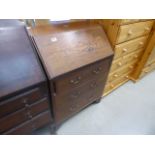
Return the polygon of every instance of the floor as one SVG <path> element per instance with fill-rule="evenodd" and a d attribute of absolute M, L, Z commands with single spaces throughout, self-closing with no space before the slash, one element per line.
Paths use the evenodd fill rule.
<path fill-rule="evenodd" d="M 102 99 L 100 103 L 98 104 L 91 105 L 64 123 L 57 131 L 57 135 L 83 135 L 87 134 L 88 135 L 92 134 L 96 135 L 101 134 L 111 134 L 109 135 L 118 134 L 155 134 L 155 71 L 154 71 L 135 84 L 130 81 Z M 50 134 L 49 130 L 46 126 L 35 133 L 36 134 Z"/>

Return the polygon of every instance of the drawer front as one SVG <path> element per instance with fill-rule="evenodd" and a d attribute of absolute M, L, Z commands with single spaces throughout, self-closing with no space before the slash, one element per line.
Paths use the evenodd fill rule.
<path fill-rule="evenodd" d="M 24 108 L 9 115 L 0 119 L 0 133 L 1 133 L 10 129 L 11 128 L 12 128 L 26 121 L 26 120 L 30 120 L 36 115 L 50 108 L 48 106 L 48 101 L 45 97 L 45 99 L 43 99 L 31 105 L 26 105 L 25 108 Z"/>
<path fill-rule="evenodd" d="M 143 49 L 139 49 L 139 50 L 133 52 L 118 59 L 114 60 L 111 67 L 110 72 L 112 72 L 116 71 L 116 70 L 121 68 L 125 65 L 130 63 L 138 61 L 143 52 Z"/>
<path fill-rule="evenodd" d="M 151 53 L 147 61 L 146 66 L 154 62 L 155 60 L 155 46 Z"/>
<path fill-rule="evenodd" d="M 108 92 L 113 90 L 114 89 L 115 89 L 121 85 L 123 83 L 128 81 L 130 79 L 128 79 L 131 72 L 129 72 L 121 76 L 115 80 L 111 82 L 108 82 L 106 85 L 104 92 L 104 94 L 108 93 Z"/>
<path fill-rule="evenodd" d="M 43 126 L 50 124 L 52 121 L 50 111 L 46 111 L 36 116 L 31 120 L 29 120 L 24 123 L 23 123 L 16 127 L 4 133 L 6 135 L 21 135 L 30 134 L 35 130 Z"/>
<path fill-rule="evenodd" d="M 121 19 L 121 24 L 127 24 L 131 23 L 138 22 L 141 20 L 139 19 L 123 19 L 122 21 Z"/>
<path fill-rule="evenodd" d="M 140 76 L 141 77 L 145 76 L 146 74 L 154 70 L 155 70 L 155 62 L 151 64 L 150 64 L 146 67 L 144 68 Z"/>
<path fill-rule="evenodd" d="M 102 61 L 98 62 L 93 65 L 91 65 L 87 67 L 85 67 L 79 70 L 74 72 L 75 73 L 70 73 L 66 75 L 66 76 L 59 79 L 55 81 L 56 87 L 56 93 L 58 94 L 65 93 L 61 90 L 63 89 L 66 92 L 68 92 L 86 83 L 87 82 L 96 78 L 100 78 L 104 79 L 106 77 L 109 70 L 110 65 L 111 61 L 111 58 L 109 58 Z"/>
<path fill-rule="evenodd" d="M 151 30 L 153 25 L 153 21 L 145 21 L 147 22 L 142 22 L 126 25 L 124 25 L 120 26 L 119 32 L 118 33 L 117 44 L 120 43 L 133 39 L 137 37 L 139 37 L 147 34 L 150 33 Z"/>
<path fill-rule="evenodd" d="M 14 112 L 22 108 L 27 104 L 31 104 L 36 101 L 44 97 L 45 96 L 47 96 L 47 92 L 45 90 L 44 94 L 41 90 L 41 88 L 36 88 L 27 92 L 12 98 L 0 103 L 0 118 L 4 116 L 9 114 L 10 113 Z"/>
<path fill-rule="evenodd" d="M 116 59 L 127 54 L 129 54 L 129 53 L 141 48 L 143 48 L 146 44 L 148 37 L 149 36 L 145 36 L 140 38 L 139 38 L 123 43 L 115 46 L 115 52 L 114 59 Z"/>
<path fill-rule="evenodd" d="M 110 82 L 118 78 L 124 74 L 126 74 L 128 72 L 133 71 L 133 69 L 136 65 L 137 61 L 135 61 L 131 62 L 131 63 L 124 66 L 118 70 L 117 70 L 114 72 L 109 74 L 108 79 L 107 81 Z"/>
<path fill-rule="evenodd" d="M 104 81 L 100 81 L 94 80 L 81 87 L 66 95 L 67 96 L 62 95 L 62 96 L 59 95 L 55 97 L 54 102 L 54 110 L 56 123 L 59 123 L 66 119 L 75 113 L 79 111 L 89 104 L 98 99 L 102 96 L 105 83 Z"/>

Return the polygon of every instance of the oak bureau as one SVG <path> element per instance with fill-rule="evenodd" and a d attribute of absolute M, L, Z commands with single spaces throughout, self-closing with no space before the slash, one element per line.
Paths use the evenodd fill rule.
<path fill-rule="evenodd" d="M 49 84 L 50 84 L 54 116 L 55 124 L 58 125 L 68 118 L 95 101 L 98 101 L 102 96 L 105 84 L 113 56 L 113 52 L 111 47 L 102 28 L 98 25 L 94 25 L 83 22 L 78 23 L 64 24 L 54 26 L 40 26 L 36 27 L 31 30 L 31 34 L 35 45 L 41 60 L 48 76 Z"/>
<path fill-rule="evenodd" d="M 19 21 L 15 20 L 0 20 L 0 134 L 32 134 L 33 131 L 45 125 L 52 123 L 53 121 L 50 110 L 49 103 L 49 94 L 47 86 L 47 80 L 43 70 L 39 61 L 38 60 L 36 53 L 29 38 L 26 28 Z"/>

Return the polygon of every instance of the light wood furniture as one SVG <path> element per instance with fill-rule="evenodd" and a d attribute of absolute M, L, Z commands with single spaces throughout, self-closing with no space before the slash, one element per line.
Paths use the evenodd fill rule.
<path fill-rule="evenodd" d="M 152 29 L 153 24 L 154 20 L 147 20 L 133 19 L 135 20 L 129 19 L 121 19 L 115 20 L 112 19 L 108 20 L 98 20 L 94 21 L 96 22 L 103 26 L 104 29 L 114 50 L 115 55 L 112 64 L 104 92 L 104 95 L 106 95 L 123 84 L 129 80 L 130 76 L 134 70 L 134 69 L 137 65 L 143 53 L 149 37 L 149 35 Z"/>
<path fill-rule="evenodd" d="M 48 76 L 50 87 L 52 99 L 54 118 L 56 126 L 60 124 L 65 120 L 95 101 L 98 101 L 102 96 L 103 91 L 105 84 L 109 71 L 111 64 L 113 56 L 113 52 L 111 47 L 105 34 L 101 26 L 89 24 L 89 23 L 82 22 L 80 23 L 71 23 L 54 26 L 45 26 L 33 28 L 32 31 L 33 38 L 41 60 Z"/>
<path fill-rule="evenodd" d="M 144 52 L 142 57 L 134 71 L 131 76 L 131 79 L 135 81 L 139 80 L 140 79 L 155 69 L 155 23 L 153 27 L 152 33 L 150 33 L 148 44 L 147 43 L 146 50 Z"/>

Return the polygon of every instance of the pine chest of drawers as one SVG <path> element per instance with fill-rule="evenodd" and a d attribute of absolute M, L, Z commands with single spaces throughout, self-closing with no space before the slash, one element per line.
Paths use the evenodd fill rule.
<path fill-rule="evenodd" d="M 37 27 L 32 30 L 33 39 L 48 76 L 49 81 L 51 89 L 51 94 L 53 103 L 53 107 L 55 122 L 57 124 L 59 124 L 88 105 L 101 98 L 113 56 L 113 53 L 108 41 L 104 32 L 100 26 L 86 23 L 81 23 L 79 24 L 70 24 L 60 25 L 54 28 L 51 26 Z"/>
<path fill-rule="evenodd" d="M 98 20 L 97 22 L 103 26 L 114 50 L 114 57 L 106 85 L 104 92 L 104 95 L 106 95 L 125 83 L 130 79 L 132 79 L 132 76 L 135 69 L 137 67 L 140 60 L 144 53 L 144 51 L 148 41 L 149 35 L 151 32 L 154 20 L 147 20 L 133 19 L 135 20 L 129 19 L 117 19 L 115 20 L 111 19 L 109 20 Z"/>
<path fill-rule="evenodd" d="M 47 86 L 47 81 L 45 75 L 41 66 L 38 60 L 38 58 L 27 33 L 27 31 L 23 25 L 19 22 L 15 20 L 0 20 L 0 54 L 0 134 L 31 134 L 35 130 L 39 128 L 52 122 L 51 112 L 49 106 L 49 94 Z"/>

